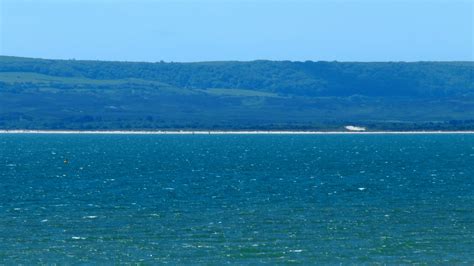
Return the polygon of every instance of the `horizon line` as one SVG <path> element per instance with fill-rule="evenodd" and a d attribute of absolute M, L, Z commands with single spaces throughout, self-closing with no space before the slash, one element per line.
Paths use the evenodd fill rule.
<path fill-rule="evenodd" d="M 385 61 L 350 61 L 328 60 L 303 60 L 287 60 L 281 59 L 277 60 L 269 59 L 236 60 L 228 59 L 230 60 L 220 60 L 198 61 L 167 61 L 161 60 L 157 61 L 131 60 L 119 60 L 97 59 L 85 59 L 67 58 L 69 59 L 61 58 L 52 58 L 34 57 L 11 55 L 0 54 L 0 57 L 6 57 L 22 59 L 44 60 L 61 61 L 72 61 L 95 62 L 108 62 L 131 63 L 148 63 L 152 64 L 157 63 L 171 63 L 182 64 L 205 63 L 217 63 L 230 62 L 243 63 L 264 61 L 265 62 L 281 62 L 302 63 L 309 62 L 316 63 L 320 62 L 333 63 L 474 63 L 474 60 L 431 60 L 403 61 L 404 60 L 398 61 L 393 60 Z"/>
<path fill-rule="evenodd" d="M 347 135 L 351 134 L 358 135 L 398 134 L 474 134 L 474 130 L 468 130 L 464 131 L 460 130 L 447 130 L 405 131 L 320 131 L 288 130 L 47 130 L 7 129 L 0 129 L 0 134 L 88 134 L 135 135 L 340 135 Z"/>

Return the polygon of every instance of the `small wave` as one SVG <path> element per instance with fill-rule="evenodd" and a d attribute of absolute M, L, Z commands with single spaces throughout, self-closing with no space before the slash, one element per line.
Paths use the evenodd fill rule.
<path fill-rule="evenodd" d="M 288 252 L 296 253 L 300 253 L 304 250 L 298 249 L 294 249 L 296 250 L 291 250 Z"/>

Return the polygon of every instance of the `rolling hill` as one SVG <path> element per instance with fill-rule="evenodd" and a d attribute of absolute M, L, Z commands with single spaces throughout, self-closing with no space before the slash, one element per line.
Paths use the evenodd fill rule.
<path fill-rule="evenodd" d="M 348 124 L 364 125 L 370 130 L 474 130 L 474 62 L 378 62 L 370 63 L 348 62 L 324 62 L 256 61 L 247 62 L 151 63 L 66 60 L 53 60 L 0 56 L 0 129 L 225 129 L 262 129 L 337 130 Z"/>

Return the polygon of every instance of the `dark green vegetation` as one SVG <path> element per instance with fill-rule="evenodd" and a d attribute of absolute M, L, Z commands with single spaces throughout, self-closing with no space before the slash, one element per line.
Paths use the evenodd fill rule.
<path fill-rule="evenodd" d="M 0 129 L 26 129 L 292 129 L 337 130 L 348 124 L 364 125 L 373 130 L 461 130 L 474 129 L 474 62 L 367 63 L 264 61 L 236 62 L 174 63 L 145 63 L 34 59 L 0 56 Z"/>

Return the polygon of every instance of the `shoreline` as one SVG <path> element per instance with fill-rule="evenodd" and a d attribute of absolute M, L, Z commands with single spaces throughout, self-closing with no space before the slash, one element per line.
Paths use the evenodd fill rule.
<path fill-rule="evenodd" d="M 138 130 L 129 130 L 131 131 L 123 130 L 0 130 L 0 134 L 114 134 L 114 135 L 118 134 L 147 135 L 317 135 L 344 134 L 342 135 L 351 134 L 361 135 L 382 134 L 474 134 L 474 131 L 311 131 L 271 130 L 267 131 L 263 130 L 197 130 L 196 131 L 190 130 L 155 130 L 157 131 L 146 130 L 142 131 Z"/>

